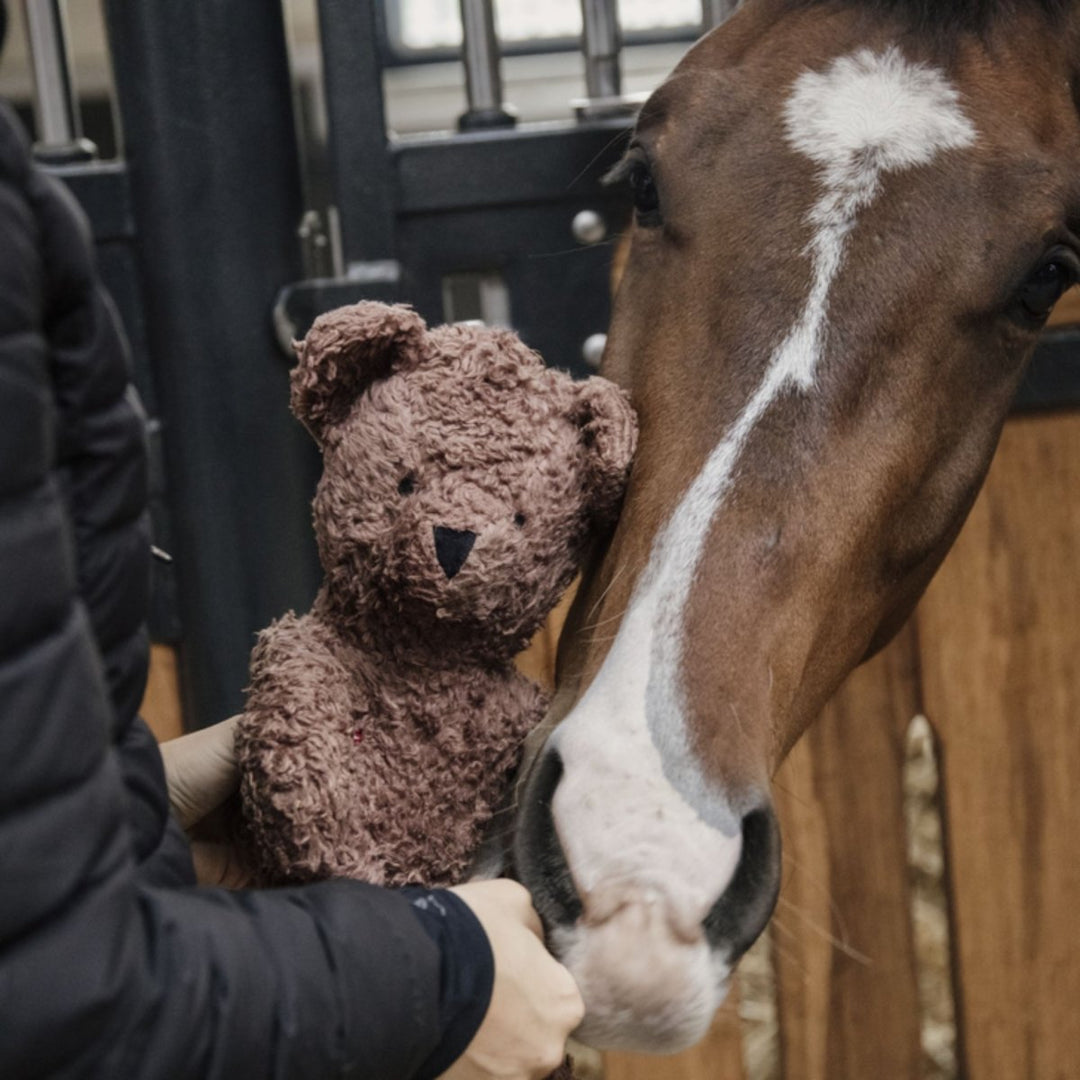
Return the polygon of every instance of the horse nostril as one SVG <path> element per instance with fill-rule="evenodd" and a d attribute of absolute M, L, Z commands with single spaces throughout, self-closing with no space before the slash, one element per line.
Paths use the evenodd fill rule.
<path fill-rule="evenodd" d="M 563 772 L 563 764 L 557 750 L 547 749 L 523 795 L 515 847 L 515 871 L 518 878 L 530 891 L 535 907 L 547 929 L 571 925 L 581 918 L 584 909 L 576 891 L 562 846 L 555 828 L 552 812 L 552 799 Z"/>
<path fill-rule="evenodd" d="M 452 579 L 460 570 L 466 561 L 476 539 L 476 533 L 466 530 L 457 530 L 437 525 L 434 529 L 435 546 L 437 559 L 447 578 Z"/>
<path fill-rule="evenodd" d="M 735 874 L 720 900 L 714 905 L 704 922 L 707 938 L 713 947 L 729 950 L 728 963 L 733 964 L 753 943 L 764 929 L 774 909 L 779 891 L 781 867 L 779 827 L 772 806 L 766 805 L 747 813 L 742 820 L 742 850 Z"/>

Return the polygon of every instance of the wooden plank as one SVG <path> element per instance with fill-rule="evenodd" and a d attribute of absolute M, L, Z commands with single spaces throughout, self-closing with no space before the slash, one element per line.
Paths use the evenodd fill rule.
<path fill-rule="evenodd" d="M 774 785 L 785 850 L 783 887 L 772 929 L 779 995 L 784 1080 L 838 1080 L 842 1078 L 912 1078 L 920 1076 L 919 1008 L 907 872 L 902 785 L 904 731 L 918 708 L 915 638 L 910 626 L 884 653 L 854 673 L 779 771 Z"/>
<path fill-rule="evenodd" d="M 159 741 L 165 741 L 183 734 L 184 730 L 179 684 L 176 650 L 170 646 L 156 644 L 151 646 L 151 653 L 148 679 L 140 712 Z"/>
<path fill-rule="evenodd" d="M 954 550 L 921 605 L 918 617 L 926 710 L 942 740 L 948 834 L 965 1074 L 978 1080 L 1064 1080 L 1080 1073 L 1080 663 L 1080 414 L 1017 419 L 1009 423 L 985 489 Z"/>
<path fill-rule="evenodd" d="M 580 582 L 580 578 L 576 578 L 522 653 L 514 659 L 518 670 L 549 691 L 554 690 L 558 643 L 568 614 Z"/>
<path fill-rule="evenodd" d="M 743 1058 L 738 1006 L 738 986 L 733 986 L 731 993 L 718 1015 L 706 1039 L 696 1047 L 683 1053 L 664 1057 L 610 1052 L 604 1056 L 604 1080 L 744 1080 Z"/>

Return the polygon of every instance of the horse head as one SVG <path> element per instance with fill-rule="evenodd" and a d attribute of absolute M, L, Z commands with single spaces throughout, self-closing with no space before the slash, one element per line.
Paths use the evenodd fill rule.
<path fill-rule="evenodd" d="M 751 0 L 727 24 L 698 43 L 644 107 L 620 171 L 635 192 L 636 221 L 609 337 L 603 371 L 630 391 L 641 418 L 639 450 L 620 522 L 581 590 L 561 645 L 558 697 L 521 780 L 514 862 L 545 920 L 552 946 L 579 980 L 589 1009 L 581 1037 L 599 1046 L 673 1051 L 703 1036 L 736 961 L 767 923 L 780 883 L 779 839 L 769 777 L 852 668 L 883 645 L 903 623 L 954 540 L 976 495 L 1039 331 L 1058 296 L 1080 276 L 1080 158 L 1074 5 L 1053 0 L 938 4 L 925 0 Z"/>

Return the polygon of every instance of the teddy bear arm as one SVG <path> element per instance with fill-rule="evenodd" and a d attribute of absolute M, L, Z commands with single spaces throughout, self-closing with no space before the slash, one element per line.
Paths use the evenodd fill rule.
<path fill-rule="evenodd" d="M 551 693 L 531 679 L 516 671 L 512 682 L 515 704 L 519 717 L 518 724 L 522 738 L 535 728 L 543 719 L 551 703 Z"/>
<path fill-rule="evenodd" d="M 252 659 L 252 681 L 245 710 L 237 727 L 237 750 L 246 841 L 254 864 L 271 881 L 304 880 L 329 876 L 341 871 L 343 810 L 355 801 L 355 773 L 342 764 L 356 749 L 351 736 L 370 711 L 363 689 L 334 655 L 300 620 L 283 620 L 262 633 Z"/>

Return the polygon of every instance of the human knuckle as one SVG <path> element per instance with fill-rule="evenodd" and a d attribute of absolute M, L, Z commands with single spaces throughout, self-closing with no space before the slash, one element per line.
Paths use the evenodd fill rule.
<path fill-rule="evenodd" d="M 503 882 L 503 890 L 508 898 L 530 907 L 532 906 L 531 895 L 525 887 L 518 882 L 507 879 Z"/>
<path fill-rule="evenodd" d="M 561 992 L 566 999 L 577 1003 L 581 1003 L 581 993 L 576 980 L 567 967 L 555 960 L 554 962 L 558 965 L 558 971 L 560 980 L 559 984 Z"/>
<path fill-rule="evenodd" d="M 584 1019 L 586 1010 L 585 1005 L 580 996 L 575 992 L 572 998 L 568 1001 L 567 1008 L 567 1015 L 571 1028 L 576 1028 Z"/>
<path fill-rule="evenodd" d="M 545 1077 L 556 1070 L 562 1065 L 565 1055 L 565 1043 L 560 1041 L 546 1048 L 542 1056 L 540 1076 Z"/>

